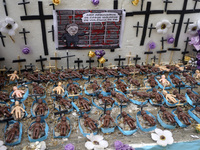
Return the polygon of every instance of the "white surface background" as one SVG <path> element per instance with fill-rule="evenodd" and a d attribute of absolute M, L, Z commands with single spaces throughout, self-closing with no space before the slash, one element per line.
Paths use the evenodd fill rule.
<path fill-rule="evenodd" d="M 27 21 L 21 21 L 19 16 L 24 16 L 24 10 L 23 5 L 17 5 L 21 0 L 6 0 L 9 17 L 13 18 L 17 22 L 19 26 L 15 36 L 12 38 L 16 39 L 14 44 L 8 36 L 4 39 L 6 47 L 4 48 L 0 40 L 0 57 L 5 57 L 6 60 L 2 62 L 0 67 L 6 66 L 9 67 L 17 68 L 17 64 L 12 64 L 12 60 L 17 59 L 18 54 L 22 58 L 26 58 L 26 63 L 22 63 L 23 67 L 26 64 L 32 63 L 40 68 L 40 64 L 34 61 L 39 58 L 39 55 L 41 55 L 48 58 L 48 61 L 50 57 L 54 56 L 55 49 L 55 45 L 52 39 L 52 34 L 48 32 L 53 24 L 53 20 L 46 20 L 46 29 L 47 39 L 49 51 L 49 56 L 44 56 L 44 53 L 42 39 L 41 25 L 39 20 Z M 160 41 L 162 36 L 167 37 L 167 35 L 162 35 L 157 33 L 156 30 L 152 30 L 152 33 L 150 39 L 147 34 L 144 46 L 140 46 L 140 42 L 142 33 L 142 29 L 140 29 L 138 37 L 136 37 L 136 28 L 132 28 L 137 24 L 138 20 L 142 26 L 143 25 L 144 19 L 144 15 L 138 15 L 131 17 L 126 17 L 125 22 L 125 26 L 122 44 L 121 48 L 115 50 L 115 52 L 110 52 L 110 50 L 106 50 L 105 58 L 109 59 L 104 65 L 113 64 L 118 64 L 113 60 L 121 54 L 123 58 L 131 52 L 133 56 L 137 54 L 143 59 L 138 62 L 145 62 L 146 57 L 143 52 L 147 50 L 147 43 L 152 39 L 157 45 L 156 49 L 154 50 L 154 54 L 157 55 L 155 51 L 159 50 L 161 47 L 161 43 Z M 100 4 L 96 7 L 92 4 L 90 0 L 61 0 L 61 5 L 55 6 L 57 10 L 58 9 L 113 9 L 113 0 L 100 0 Z M 164 12 L 163 14 L 150 15 L 148 27 L 152 22 L 155 27 L 157 22 L 163 19 L 167 19 L 172 23 L 176 18 L 178 22 L 181 15 L 168 15 Z M 77 55 L 76 57 L 70 58 L 70 66 L 73 67 L 74 65 L 73 61 L 79 58 L 84 62 L 84 65 L 89 65 L 85 63 L 85 61 L 89 59 L 87 55 L 90 50 L 69 50 L 69 54 Z M 140 6 L 141 2 L 139 2 L 138 6 L 131 5 L 131 0 L 119 0 L 118 9 L 124 9 L 128 12 L 133 11 L 140 11 Z M 38 0 L 29 0 L 31 3 L 26 5 L 28 15 L 38 15 Z M 28 46 L 31 48 L 31 53 L 27 55 L 23 54 L 21 50 L 24 46 L 24 41 L 23 34 L 19 34 L 22 30 L 23 27 L 28 31 L 30 31 L 30 34 L 26 34 Z M 189 35 L 184 33 L 185 27 L 183 23 L 178 46 L 183 52 L 185 45 L 184 41 L 185 41 Z M 183 6 L 183 0 L 171 0 L 174 2 L 172 4 L 168 4 L 168 10 L 181 10 Z M 162 0 L 152 0 L 151 10 L 164 10 L 165 5 Z M 49 0 L 43 0 L 44 15 L 48 15 L 52 14 L 52 6 L 48 5 L 53 1 Z M 184 16 L 184 21 L 185 23 L 189 17 L 191 22 L 197 21 L 200 17 L 200 13 L 196 14 L 189 14 Z M 1 0 L 0 5 L 0 20 L 2 20 L 6 17 L 4 10 L 3 3 Z M 170 52 L 166 52 L 162 57 L 162 61 L 165 63 L 169 62 Z M 182 58 L 181 52 L 175 52 L 173 60 L 177 61 Z M 195 1 L 189 0 L 188 1 L 187 9 L 193 9 Z M 62 59 L 64 60 L 59 61 L 58 66 L 66 66 L 66 59 Z M 63 56 L 66 54 L 65 51 L 57 51 L 58 56 Z M 147 9 L 146 8 L 147 0 L 144 0 L 143 10 Z M 173 46 L 166 43 L 165 41 L 165 49 Z M 188 45 L 188 50 L 192 52 L 193 47 Z M 96 61 L 93 66 L 97 65 L 96 58 L 92 58 Z M 175 35 L 178 25 L 176 25 L 174 35 Z M 198 10 L 200 7 L 200 2 L 197 5 Z M 172 30 L 171 28 L 168 34 L 171 34 Z M 51 61 L 52 66 L 55 61 Z M 48 62 L 44 63 L 48 66 Z M 146 33 L 149 34 L 149 29 Z M 155 55 L 151 55 L 150 58 L 154 56 Z"/>

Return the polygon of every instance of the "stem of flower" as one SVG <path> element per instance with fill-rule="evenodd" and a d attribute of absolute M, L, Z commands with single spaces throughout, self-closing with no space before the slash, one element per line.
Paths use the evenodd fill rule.
<path fill-rule="evenodd" d="M 14 44 L 15 42 L 15 40 L 11 37 L 13 36 L 9 36 L 13 42 Z"/>

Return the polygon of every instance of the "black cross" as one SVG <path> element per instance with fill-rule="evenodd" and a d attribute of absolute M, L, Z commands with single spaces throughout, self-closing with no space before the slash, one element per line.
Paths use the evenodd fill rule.
<path fill-rule="evenodd" d="M 99 66 L 99 61 L 96 62 L 98 62 L 98 66 L 103 67 L 104 65 L 105 64 L 100 64 Z M 108 60 L 107 58 L 105 62 L 108 62 Z"/>
<path fill-rule="evenodd" d="M 179 84 L 174 87 L 179 88 L 179 95 L 180 93 L 181 87 L 185 87 L 185 85 L 180 83 L 182 83 L 182 81 L 179 81 Z"/>
<path fill-rule="evenodd" d="M 67 110 L 62 110 L 64 111 L 60 111 L 54 113 L 54 115 L 60 115 L 61 118 L 62 114 L 65 114 L 69 111 Z M 61 109 L 59 106 L 59 110 Z"/>
<path fill-rule="evenodd" d="M 100 105 L 104 105 L 104 114 L 106 114 L 107 103 L 108 103 L 107 99 L 106 99 L 104 104 L 100 104 Z"/>
<path fill-rule="evenodd" d="M 3 45 L 5 47 L 4 39 L 2 39 L 7 37 L 3 35 L 2 35 L 1 31 L 0 33 L 0 37 Z"/>
<path fill-rule="evenodd" d="M 194 88 L 199 88 L 197 87 L 193 84 L 189 87 L 186 87 L 191 89 L 192 92 Z"/>
<path fill-rule="evenodd" d="M 162 14 L 163 12 L 163 10 L 151 10 L 151 2 L 147 2 L 146 11 L 135 11 L 126 13 L 126 16 L 142 15 L 145 15 L 144 23 L 143 28 L 142 38 L 141 39 L 140 46 L 144 45 L 145 40 L 146 36 L 147 28 L 148 28 L 149 16 L 152 14 Z"/>
<path fill-rule="evenodd" d="M 192 0 L 195 1 L 194 7 L 193 10 L 195 10 L 198 2 L 200 2 L 200 0 Z"/>
<path fill-rule="evenodd" d="M 114 9 L 118 9 L 118 0 L 114 0 L 114 4 L 113 7 Z"/>
<path fill-rule="evenodd" d="M 13 63 L 17 63 L 26 62 L 26 59 L 16 59 L 18 60 L 13 60 Z"/>
<path fill-rule="evenodd" d="M 26 20 L 40 20 L 41 24 L 42 35 L 43 43 L 44 50 L 44 54 L 47 55 L 49 54 L 48 49 L 47 40 L 46 33 L 46 29 L 45 20 L 52 19 L 53 19 L 53 15 L 44 15 L 43 9 L 43 5 L 42 1 L 38 1 L 39 15 L 25 16 L 21 16 L 21 20 L 23 21 Z"/>
<path fill-rule="evenodd" d="M 135 55 L 137 56 L 132 59 L 135 60 L 135 65 L 137 65 L 137 61 L 142 59 L 140 58 L 142 57 L 138 57 L 138 55 Z"/>
<path fill-rule="evenodd" d="M 143 28 L 143 26 L 139 26 L 139 22 L 137 22 L 137 25 L 132 27 L 136 28 L 136 37 L 138 37 L 139 29 L 139 28 Z"/>
<path fill-rule="evenodd" d="M 52 33 L 52 38 L 53 42 L 55 38 L 54 37 L 54 26 L 52 24 L 52 30 L 50 31 L 48 31 L 48 33 Z"/>
<path fill-rule="evenodd" d="M 156 60 L 157 60 L 159 59 L 154 55 L 154 57 L 150 59 L 155 61 L 154 62 L 155 64 Z"/>
<path fill-rule="evenodd" d="M 91 64 L 94 63 L 94 59 L 93 61 L 90 57 L 89 60 L 86 60 L 86 63 L 89 63 L 89 69 L 91 69 Z"/>
<path fill-rule="evenodd" d="M 188 18 L 187 22 L 184 22 L 185 25 L 186 23 L 185 32 L 186 34 L 188 27 L 188 25 L 193 23 L 194 22 L 190 22 L 190 18 Z"/>
<path fill-rule="evenodd" d="M 184 19 L 184 15 L 186 14 L 199 13 L 200 11 L 200 9 L 193 10 L 193 9 L 188 10 L 186 9 L 188 1 L 189 0 L 184 0 L 183 6 L 182 10 L 169 10 L 168 9 L 167 14 L 174 14 L 172 15 L 179 14 L 180 16 L 179 23 L 175 39 L 174 47 L 177 47 L 178 45 L 179 38 L 182 26 Z"/>
<path fill-rule="evenodd" d="M 185 55 L 189 53 L 189 51 L 187 51 L 188 42 L 190 41 L 188 36 L 186 41 L 184 41 L 185 43 L 185 48 L 183 52 L 181 53 L 183 54 L 182 61 L 184 64 L 185 56 Z"/>
<path fill-rule="evenodd" d="M 67 69 L 69 69 L 69 57 L 75 57 L 75 55 L 69 55 L 68 50 L 66 53 L 66 56 L 61 57 L 61 60 L 63 58 L 67 58 Z"/>
<path fill-rule="evenodd" d="M 172 33 L 174 33 L 175 28 L 176 24 L 179 24 L 179 22 L 176 22 L 176 18 L 173 23 L 172 21 L 173 26 L 172 29 Z"/>
<path fill-rule="evenodd" d="M 83 63 L 83 60 L 80 60 L 78 57 L 77 60 L 74 61 L 74 63 L 77 63 L 78 67 L 79 70 L 80 68 L 80 64 Z"/>
<path fill-rule="evenodd" d="M 127 59 L 125 58 L 121 58 L 121 55 L 119 55 L 119 58 L 115 58 L 114 61 L 118 61 L 118 66 L 122 65 L 121 64 L 121 61 L 125 61 Z"/>
<path fill-rule="evenodd" d="M 6 4 L 6 0 L 3 0 L 3 3 L 6 16 L 8 16 L 7 5 Z"/>
<path fill-rule="evenodd" d="M 141 12 L 143 9 L 144 0 L 141 0 Z"/>
<path fill-rule="evenodd" d="M 51 4 L 48 5 L 53 7 L 53 10 L 55 10 L 55 6 L 52 2 Z"/>
<path fill-rule="evenodd" d="M 118 75 L 114 77 L 118 79 L 121 77 L 123 77 L 123 75 Z"/>
<path fill-rule="evenodd" d="M 151 33 L 153 29 L 157 29 L 154 27 L 153 26 L 152 22 L 149 28 L 148 26 L 149 32 L 149 38 L 151 35 Z"/>
<path fill-rule="evenodd" d="M 30 32 L 25 30 L 25 29 L 24 27 L 22 32 L 19 32 L 19 34 L 23 34 L 24 36 L 24 40 L 26 46 L 27 44 L 26 37 L 26 33 L 30 33 Z"/>
<path fill-rule="evenodd" d="M 31 62 L 29 65 L 25 65 L 25 70 L 29 71 L 33 71 L 34 64 L 33 66 Z"/>
<path fill-rule="evenodd" d="M 122 112 L 123 106 L 127 106 L 127 104 L 125 105 L 122 104 L 122 100 L 120 100 L 120 114 L 122 114 Z"/>
<path fill-rule="evenodd" d="M 44 72 L 44 68 L 43 61 L 47 61 L 47 58 L 42 58 L 41 54 L 40 57 L 40 58 L 36 60 L 36 62 L 40 62 L 41 66 L 42 72 Z"/>
<path fill-rule="evenodd" d="M 174 3 L 172 1 L 168 0 L 164 0 L 163 3 L 165 3 L 165 13 L 167 11 L 168 3 Z"/>
<path fill-rule="evenodd" d="M 41 97 L 43 95 L 41 94 L 29 94 L 29 97 L 35 97 L 36 102 L 38 102 L 38 97 Z"/>
<path fill-rule="evenodd" d="M 142 102 L 142 104 L 137 106 L 137 108 L 141 108 L 141 112 L 143 109 L 143 107 L 148 107 L 148 105 L 144 105 Z"/>
<path fill-rule="evenodd" d="M 165 37 L 162 37 L 160 41 L 162 44 L 162 49 L 164 49 L 164 42 L 168 40 L 163 38 Z"/>
<path fill-rule="evenodd" d="M 6 59 L 2 57 L 1 56 L 0 61 L 4 61 Z"/>
<path fill-rule="evenodd" d="M 26 2 L 26 0 L 22 0 L 22 2 L 17 4 L 19 5 L 23 5 L 24 7 L 25 14 L 27 17 L 26 4 L 28 4 L 31 2 Z"/>

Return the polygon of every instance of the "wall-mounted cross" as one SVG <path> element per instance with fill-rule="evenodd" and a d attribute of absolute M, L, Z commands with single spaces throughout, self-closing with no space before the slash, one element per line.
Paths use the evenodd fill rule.
<path fill-rule="evenodd" d="M 149 32 L 149 37 L 151 37 L 152 30 L 157 28 L 155 26 L 154 28 L 152 22 L 149 28 L 148 26 Z"/>
<path fill-rule="evenodd" d="M 80 60 L 78 57 L 77 60 L 74 61 L 75 64 L 76 62 L 79 70 L 80 68 L 80 64 L 83 63 L 83 60 Z"/>
<path fill-rule="evenodd" d="M 155 54 L 153 58 L 150 59 L 153 60 L 153 64 L 155 64 L 156 60 L 158 60 L 158 58 L 156 56 Z"/>
<path fill-rule="evenodd" d="M 26 4 L 29 4 L 31 2 L 26 2 L 26 0 L 22 0 L 22 2 L 17 4 L 19 5 L 23 5 L 24 6 L 24 10 L 26 17 L 27 15 Z"/>
<path fill-rule="evenodd" d="M 172 63 L 173 56 L 175 51 L 180 51 L 182 49 L 174 48 L 168 48 L 168 51 L 171 51 L 169 64 L 171 65 Z"/>
<path fill-rule="evenodd" d="M 114 9 L 118 9 L 118 0 L 114 0 L 114 2 L 112 3 L 114 3 L 113 7 Z"/>
<path fill-rule="evenodd" d="M 164 7 L 165 13 L 167 11 L 168 3 L 174 3 L 172 1 L 168 0 L 163 0 L 163 3 L 165 3 L 165 9 Z"/>
<path fill-rule="evenodd" d="M 137 22 L 137 25 L 132 27 L 136 28 L 136 37 L 138 37 L 139 29 L 139 28 L 143 28 L 143 26 L 141 26 L 140 27 L 139 22 Z"/>
<path fill-rule="evenodd" d="M 0 33 L 0 37 L 2 42 L 2 44 L 5 48 L 4 38 L 6 38 L 6 36 L 2 35 L 1 31 Z"/>
<path fill-rule="evenodd" d="M 53 42 L 55 38 L 54 37 L 54 26 L 52 24 L 52 28 L 49 32 L 48 30 L 48 33 L 52 33 L 52 40 Z"/>
<path fill-rule="evenodd" d="M 40 58 L 36 60 L 36 62 L 40 62 L 41 66 L 42 72 L 44 72 L 44 66 L 43 61 L 47 61 L 47 58 L 42 58 L 41 54 L 40 57 Z"/>
<path fill-rule="evenodd" d="M 31 32 L 25 30 L 25 29 L 24 27 L 22 32 L 19 32 L 19 34 L 23 34 L 24 38 L 25 45 L 27 45 L 26 34 Z"/>
<path fill-rule="evenodd" d="M 141 0 L 141 12 L 143 9 L 144 0 Z"/>
<path fill-rule="evenodd" d="M 11 61 L 14 63 L 18 63 L 18 68 L 20 76 L 21 74 L 21 66 L 22 68 L 21 64 L 22 62 L 26 62 L 26 59 L 20 59 L 20 56 L 18 56 L 18 59 Z"/>
<path fill-rule="evenodd" d="M 173 34 L 175 29 L 176 24 L 180 24 L 179 23 L 178 21 L 177 23 L 175 18 L 174 22 L 170 23 L 173 24 L 172 31 Z"/>
<path fill-rule="evenodd" d="M 53 19 L 53 15 L 44 15 L 43 9 L 43 5 L 42 1 L 38 1 L 38 3 L 39 15 L 25 16 L 21 16 L 21 20 L 23 21 L 26 20 L 24 21 L 31 20 L 40 20 L 41 24 L 42 35 L 43 43 L 44 50 L 44 54 L 47 55 L 49 54 L 48 49 L 47 40 L 46 33 L 46 29 L 45 20 Z"/>
<path fill-rule="evenodd" d="M 6 0 L 3 0 L 3 3 L 6 16 L 8 16 L 7 5 L 6 4 Z"/>
<path fill-rule="evenodd" d="M 184 22 L 185 25 L 186 23 L 185 32 L 186 34 L 188 27 L 188 25 L 193 23 L 194 22 L 190 22 L 190 18 L 188 18 L 187 22 Z"/>
<path fill-rule="evenodd" d="M 121 66 L 121 61 L 125 61 L 127 59 L 125 58 L 121 58 L 121 55 L 119 55 L 119 58 L 115 58 L 114 61 L 118 61 L 118 67 Z"/>
<path fill-rule="evenodd" d="M 200 2 L 200 0 L 192 0 L 195 1 L 194 7 L 193 10 L 195 10 L 198 2 Z"/>
<path fill-rule="evenodd" d="M 137 65 L 138 60 L 141 60 L 141 57 L 138 57 L 138 55 L 135 55 L 137 56 L 132 59 L 135 61 L 135 65 Z"/>
<path fill-rule="evenodd" d="M 183 52 L 182 51 L 183 57 L 182 58 L 182 62 L 185 63 L 184 59 L 185 61 L 185 55 L 189 53 L 189 51 L 187 51 L 188 44 L 190 41 L 188 36 L 186 41 L 184 41 L 185 43 L 185 48 Z"/>
<path fill-rule="evenodd" d="M 162 49 L 164 49 L 164 42 L 168 40 L 163 38 L 165 37 L 162 37 L 160 41 L 162 45 Z"/>
<path fill-rule="evenodd" d="M 69 69 L 69 57 L 75 57 L 75 55 L 69 55 L 68 50 L 66 52 L 66 56 L 61 57 L 61 60 L 63 58 L 67 58 L 67 69 Z"/>
<path fill-rule="evenodd" d="M 126 15 L 127 17 L 137 15 L 143 15 L 145 16 L 144 20 L 143 31 L 141 40 L 140 45 L 140 46 L 144 45 L 145 40 L 146 36 L 147 28 L 148 28 L 149 16 L 152 14 L 162 14 L 163 12 L 163 10 L 151 10 L 151 2 L 147 2 L 146 11 L 139 11 L 127 12 Z"/>
<path fill-rule="evenodd" d="M 178 27 L 175 39 L 174 46 L 175 47 L 179 46 L 178 45 L 180 34 L 182 27 L 182 26 L 184 19 L 185 14 L 199 13 L 200 11 L 200 9 L 194 9 L 196 10 L 190 9 L 188 10 L 186 9 L 187 7 L 188 0 L 184 0 L 183 6 L 182 10 L 169 10 L 168 9 L 167 14 L 172 14 L 174 15 L 179 14 L 180 16 Z"/>
<path fill-rule="evenodd" d="M 55 6 L 52 2 L 51 4 L 48 5 L 53 7 L 53 10 L 55 10 Z"/>
<path fill-rule="evenodd" d="M 93 61 L 90 57 L 89 60 L 86 60 L 86 63 L 89 63 L 89 69 L 91 69 L 91 64 L 94 63 L 94 59 Z"/>

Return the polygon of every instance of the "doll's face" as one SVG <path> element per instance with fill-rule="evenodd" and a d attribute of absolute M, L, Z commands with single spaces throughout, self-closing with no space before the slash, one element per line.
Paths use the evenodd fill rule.
<path fill-rule="evenodd" d="M 68 33 L 72 36 L 74 36 L 78 31 L 78 27 L 76 26 L 70 26 L 67 30 Z"/>

